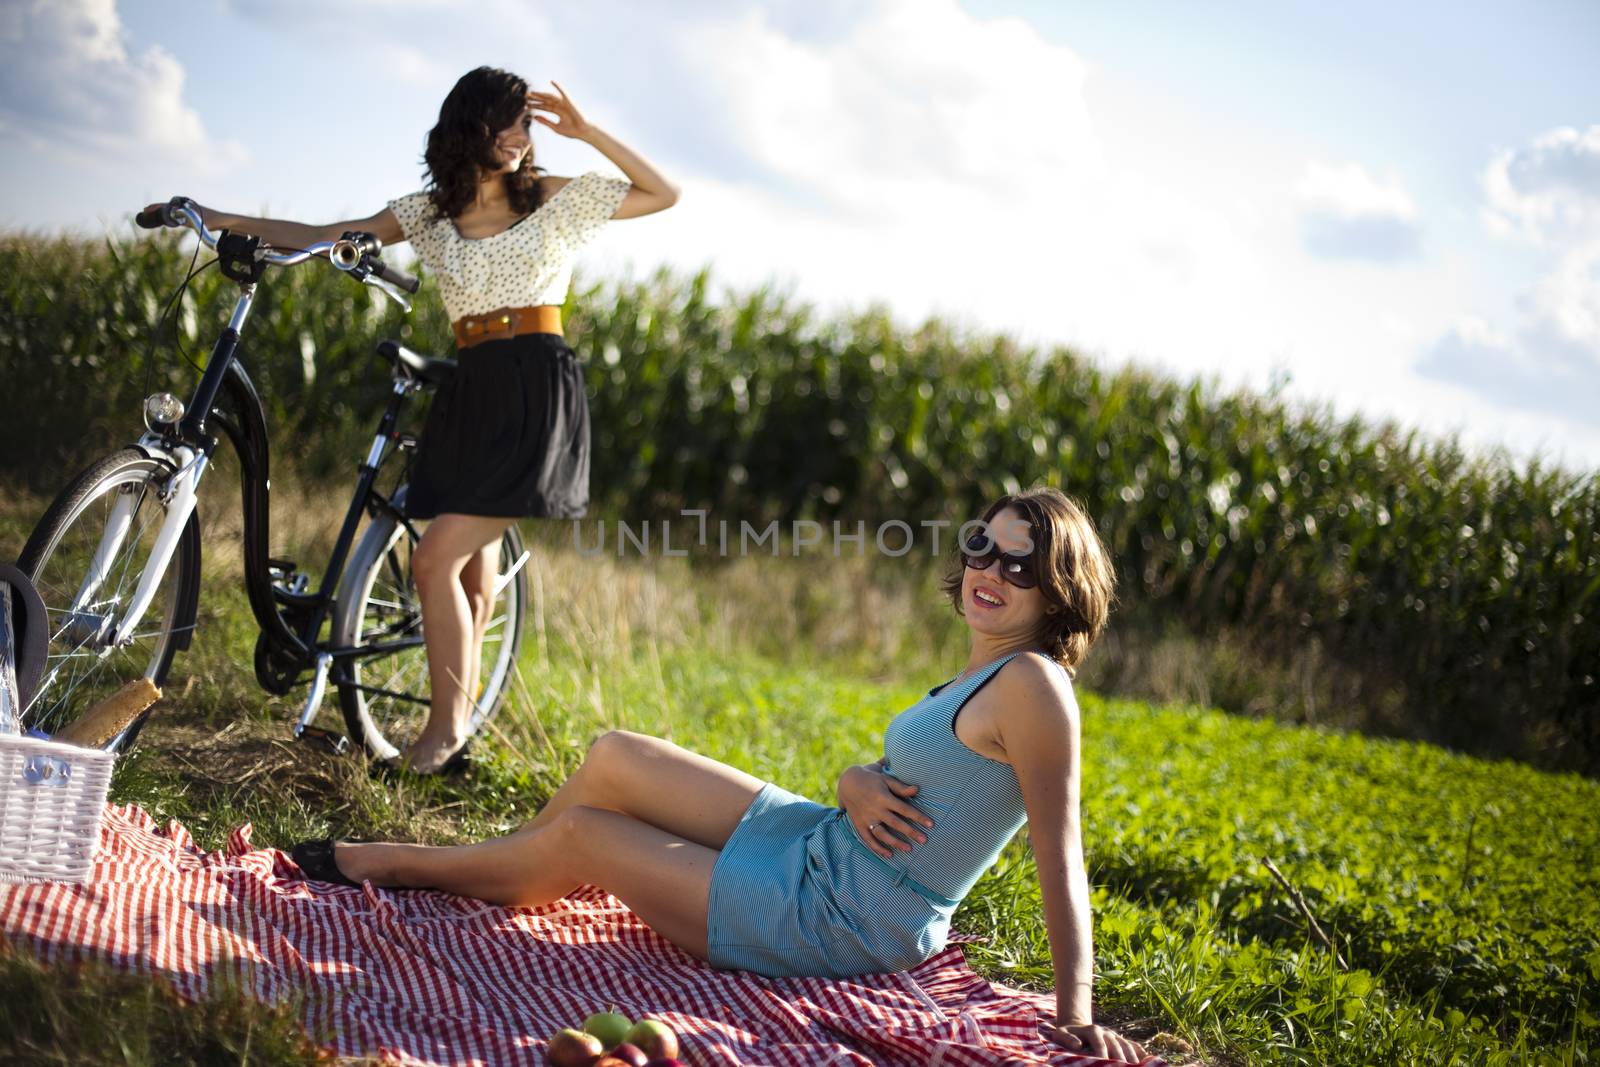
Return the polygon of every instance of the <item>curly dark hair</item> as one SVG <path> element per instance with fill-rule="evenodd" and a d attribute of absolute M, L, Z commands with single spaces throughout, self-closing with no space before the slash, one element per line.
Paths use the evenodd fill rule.
<path fill-rule="evenodd" d="M 480 172 L 497 168 L 494 150 L 495 134 L 516 122 L 526 109 L 527 80 L 501 69 L 478 67 L 460 78 L 442 103 L 438 121 L 428 134 L 424 156 L 428 178 L 426 190 L 437 217 L 454 219 L 475 199 Z M 540 205 L 542 190 L 538 179 L 544 168 L 534 166 L 531 146 L 517 171 L 503 177 L 511 206 L 519 214 L 531 213 Z"/>
<path fill-rule="evenodd" d="M 1038 587 L 1053 610 L 1045 618 L 1038 639 L 1043 651 L 1073 674 L 1104 627 L 1115 599 L 1115 571 L 1110 555 L 1083 506 L 1054 487 L 1036 487 L 1020 493 L 1001 496 L 987 507 L 979 523 L 984 532 L 1000 511 L 1010 507 L 1027 523 Z M 959 544 L 940 585 L 958 614 L 964 614 L 962 603 L 964 565 Z"/>

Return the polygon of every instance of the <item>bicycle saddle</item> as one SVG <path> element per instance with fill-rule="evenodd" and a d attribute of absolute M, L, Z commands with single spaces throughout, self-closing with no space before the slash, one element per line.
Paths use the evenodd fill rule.
<path fill-rule="evenodd" d="M 377 343 L 376 352 L 392 364 L 397 374 L 433 385 L 438 385 L 452 379 L 457 365 L 455 360 L 429 357 L 414 351 L 391 338 Z"/>
<path fill-rule="evenodd" d="M 45 607 L 33 584 L 20 569 L 10 563 L 0 563 L 0 582 L 10 586 L 12 611 L 11 628 L 14 650 L 18 696 L 23 707 L 28 704 L 43 673 L 46 662 L 48 634 Z"/>

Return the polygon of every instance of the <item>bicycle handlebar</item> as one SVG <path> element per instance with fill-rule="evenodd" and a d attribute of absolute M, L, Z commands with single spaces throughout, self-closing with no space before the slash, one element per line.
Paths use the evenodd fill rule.
<path fill-rule="evenodd" d="M 420 280 L 381 261 L 377 255 L 382 246 L 380 241 L 372 234 L 351 232 L 344 235 L 340 240 L 316 242 L 302 249 L 285 252 L 271 250 L 271 246 L 263 245 L 256 255 L 262 262 L 282 266 L 294 265 L 313 257 L 325 257 L 337 269 L 352 274 L 365 284 L 376 284 L 387 292 L 394 286 L 415 294 L 420 286 Z M 192 229 L 207 246 L 216 249 L 219 237 L 205 226 L 203 218 L 193 201 L 180 196 L 157 208 L 139 212 L 135 217 L 136 224 L 147 229 L 166 227 Z M 410 305 L 397 293 L 391 293 L 401 304 Z"/>

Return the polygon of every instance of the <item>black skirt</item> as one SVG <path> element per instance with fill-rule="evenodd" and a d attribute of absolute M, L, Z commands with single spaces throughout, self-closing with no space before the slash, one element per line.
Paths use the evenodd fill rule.
<path fill-rule="evenodd" d="M 483 342 L 458 352 L 455 378 L 438 389 L 424 425 L 404 509 L 413 518 L 431 518 L 447 513 L 502 517 L 583 517 L 588 501 L 590 429 L 582 363 L 560 335 L 541 333 Z"/>

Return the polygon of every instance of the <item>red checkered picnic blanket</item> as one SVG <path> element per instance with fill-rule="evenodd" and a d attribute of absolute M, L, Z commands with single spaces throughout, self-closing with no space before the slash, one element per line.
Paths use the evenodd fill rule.
<path fill-rule="evenodd" d="M 251 847 L 249 824 L 232 831 L 225 850 L 207 853 L 174 821 L 163 828 L 140 807 L 108 805 L 92 879 L 87 885 L 0 885 L 0 937 L 52 961 L 98 957 L 135 972 L 163 974 L 185 998 L 197 999 L 223 974 L 266 1002 L 301 994 L 306 1031 L 340 1055 L 373 1056 L 405 1064 L 539 1064 L 547 1037 L 601 1009 L 662 1020 L 680 1036 L 685 1061 L 693 1065 L 1024 1065 L 1101 1067 L 1110 1061 L 1067 1053 L 1039 1037 L 1038 1018 L 1048 999 L 995 986 L 971 971 L 954 945 L 909 972 L 844 980 L 775 979 L 709 968 L 654 933 L 614 897 L 591 887 L 539 909 L 504 908 L 435 891 L 358 890 L 305 881 L 285 852 Z"/>

